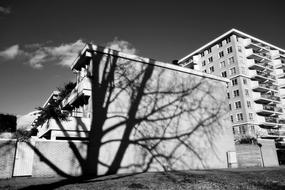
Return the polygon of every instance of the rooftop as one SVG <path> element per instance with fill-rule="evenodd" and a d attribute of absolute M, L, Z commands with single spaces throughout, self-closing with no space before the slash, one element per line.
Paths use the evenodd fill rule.
<path fill-rule="evenodd" d="M 283 52 L 285 53 L 285 50 L 280 48 L 276 46 L 266 42 L 260 39 L 254 37 L 239 30 L 233 28 L 233 29 L 230 30 L 221 35 L 216 38 L 198 49 L 187 55 L 178 61 L 179 62 L 181 62 L 194 55 L 203 50 L 209 48 L 207 47 L 211 46 L 216 43 L 228 36 L 232 34 L 236 34 L 237 36 L 246 37 L 244 38 L 249 38 L 265 45 L 270 46 L 270 47 Z"/>

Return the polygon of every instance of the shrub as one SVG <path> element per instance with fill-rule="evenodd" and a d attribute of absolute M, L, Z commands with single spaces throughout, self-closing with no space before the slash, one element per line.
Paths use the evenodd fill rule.
<path fill-rule="evenodd" d="M 17 121 L 17 117 L 14 115 L 4 114 L 0 114 L 0 133 L 3 132 L 15 132 L 16 130 Z"/>

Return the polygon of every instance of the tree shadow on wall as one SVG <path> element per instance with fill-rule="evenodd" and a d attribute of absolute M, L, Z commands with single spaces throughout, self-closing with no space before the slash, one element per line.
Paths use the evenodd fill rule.
<path fill-rule="evenodd" d="M 81 66 L 87 68 L 91 85 L 92 117 L 86 154 L 84 156 L 72 139 L 67 141 L 74 154 L 74 158 L 79 162 L 82 170 L 82 176 L 77 177 L 78 181 L 66 180 L 55 184 L 61 185 L 82 182 L 86 179 L 123 172 L 142 172 L 160 170 L 168 171 L 177 169 L 198 168 L 207 168 L 208 164 L 204 160 L 209 149 L 215 149 L 213 141 L 223 129 L 223 117 L 227 109 L 227 105 L 219 89 L 219 85 L 207 79 L 156 66 L 154 60 L 148 60 L 147 64 L 145 59 L 135 61 L 122 58 L 117 51 L 101 48 L 93 49 L 95 47 L 90 44 L 88 50 L 92 55 L 90 59 L 85 59 Z M 74 177 L 67 173 L 45 156 L 41 151 L 30 144 L 40 159 L 59 175 L 69 178 Z M 58 119 L 57 124 L 68 138 L 68 132 Z M 87 129 L 83 124 L 77 124 Z"/>

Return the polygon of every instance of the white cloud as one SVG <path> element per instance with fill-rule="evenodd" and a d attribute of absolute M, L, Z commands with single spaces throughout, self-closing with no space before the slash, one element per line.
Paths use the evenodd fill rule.
<path fill-rule="evenodd" d="M 0 52 L 0 57 L 2 57 L 6 59 L 13 59 L 22 52 L 21 51 L 19 48 L 19 45 L 14 45 L 10 47 L 5 50 Z"/>
<path fill-rule="evenodd" d="M 80 39 L 71 43 L 67 43 L 61 44 L 57 46 L 53 46 L 45 44 L 37 44 L 39 43 L 31 44 L 27 44 L 20 47 L 19 45 L 14 45 L 0 52 L 0 57 L 9 60 L 16 59 L 16 58 L 20 59 L 22 63 L 29 65 L 35 69 L 39 69 L 43 68 L 45 63 L 52 62 L 65 67 L 69 67 L 74 61 L 78 55 L 78 54 L 84 47 L 85 43 Z M 107 43 L 107 47 L 115 50 L 131 54 L 136 54 L 137 52 L 136 50 L 129 42 L 115 38 L 112 42 Z"/>
<path fill-rule="evenodd" d="M 107 42 L 107 47 L 111 49 L 112 49 L 126 53 L 131 54 L 136 54 L 137 52 L 137 51 L 132 45 L 132 44 L 127 41 L 122 40 L 118 40 L 118 39 L 116 36 L 115 39 L 112 41 L 108 43 Z"/>
<path fill-rule="evenodd" d="M 61 44 L 60 46 L 56 47 L 46 47 L 45 49 L 52 57 L 57 59 L 59 61 L 58 64 L 64 66 L 70 66 L 78 55 L 78 54 L 83 48 L 85 44 L 82 40 L 78 39 L 76 42 L 67 44 Z"/>
<path fill-rule="evenodd" d="M 0 5 L 0 13 L 6 14 L 10 14 L 11 12 L 9 7 L 5 8 L 6 7 L 1 7 Z"/>
<path fill-rule="evenodd" d="M 83 48 L 85 44 L 82 40 L 78 39 L 80 40 L 74 41 L 76 42 L 70 43 L 62 44 L 58 46 L 48 46 L 44 44 L 32 44 L 24 45 L 21 50 L 19 46 L 20 45 L 14 45 L 0 52 L 0 57 L 2 57 L 8 60 L 14 59 L 17 57 L 21 58 L 23 61 L 23 63 L 27 64 L 36 69 L 38 69 L 43 68 L 44 64 L 51 61 L 57 63 L 58 65 L 65 66 L 70 66 L 78 55 L 79 51 L 81 51 Z"/>

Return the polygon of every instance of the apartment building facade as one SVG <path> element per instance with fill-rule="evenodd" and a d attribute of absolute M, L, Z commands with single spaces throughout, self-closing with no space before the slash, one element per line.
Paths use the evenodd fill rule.
<path fill-rule="evenodd" d="M 181 59 L 178 62 L 181 66 L 230 79 L 231 81 L 226 94 L 229 100 L 230 119 L 232 123 L 233 132 L 236 137 L 248 136 L 268 138 L 276 138 L 281 136 L 285 136 L 285 119 L 284 115 L 285 97 L 285 68 L 285 50 L 282 49 L 235 29 L 232 29 L 200 48 Z"/>

